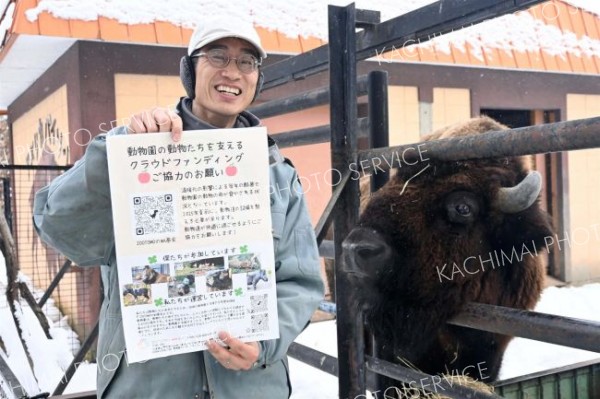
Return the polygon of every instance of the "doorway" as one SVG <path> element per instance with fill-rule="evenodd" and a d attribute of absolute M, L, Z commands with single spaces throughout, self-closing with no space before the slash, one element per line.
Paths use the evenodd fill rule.
<path fill-rule="evenodd" d="M 555 231 L 565 231 L 565 225 L 567 220 L 565 202 L 564 181 L 563 176 L 567 176 L 567 159 L 566 154 L 560 153 L 541 154 L 535 155 L 533 159 L 533 168 L 542 174 L 543 182 L 541 197 L 541 205 L 551 216 Z M 560 121 L 560 110 L 522 110 L 481 108 L 480 115 L 486 115 L 511 128 L 516 128 L 556 122 Z M 561 281 L 566 281 L 566 268 L 570 255 L 569 249 L 565 247 L 561 252 L 554 247 L 548 257 L 547 274 Z"/>

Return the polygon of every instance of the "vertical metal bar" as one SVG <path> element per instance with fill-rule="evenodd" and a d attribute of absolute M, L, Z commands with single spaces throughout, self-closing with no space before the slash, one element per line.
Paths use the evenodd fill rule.
<path fill-rule="evenodd" d="M 340 171 L 345 171 L 357 158 L 357 113 L 356 36 L 355 28 L 356 14 L 354 3 L 344 7 L 328 6 L 329 15 L 328 19 L 330 51 L 329 55 L 330 69 L 330 97 L 331 145 L 332 167 Z M 343 270 L 342 242 L 358 219 L 360 195 L 358 180 L 349 179 L 334 210 L 334 232 L 337 321 L 339 380 L 339 397 L 343 399 L 352 399 L 365 392 L 364 345 L 362 315 L 358 314 L 352 304 L 351 286 Z"/>
<path fill-rule="evenodd" d="M 27 397 L 27 394 L 25 390 L 21 385 L 19 381 L 11 369 L 5 361 L 4 357 L 0 356 L 0 398 L 15 399 L 20 398 Z M 20 396 L 18 393 L 20 389 Z"/>
<path fill-rule="evenodd" d="M 49 286 L 40 299 L 38 303 L 38 307 L 43 307 L 52 294 L 55 289 L 58 285 L 69 268 L 71 267 L 72 263 L 69 259 L 67 259 L 57 274 L 54 278 Z"/>
<path fill-rule="evenodd" d="M 387 71 L 371 71 L 368 76 L 368 112 L 370 125 L 370 140 L 371 148 L 389 147 L 389 129 L 388 106 L 388 98 L 387 81 L 388 75 Z M 375 192 L 389 181 L 389 171 L 382 172 L 376 168 L 375 164 L 373 164 L 373 173 L 371 179 L 371 192 Z"/>
<path fill-rule="evenodd" d="M 72 361 L 66 371 L 63 377 L 59 382 L 59 383 L 52 394 L 52 396 L 62 395 L 69 382 L 74 375 L 78 367 L 81 363 L 92 346 L 98 335 L 99 329 L 99 321 L 97 321 L 90 334 L 85 340 L 82 345 L 80 349 L 74 357 Z"/>
<path fill-rule="evenodd" d="M 388 89 L 388 75 L 387 71 L 371 71 L 368 76 L 368 107 L 370 148 L 389 147 Z M 381 171 L 373 164 L 373 170 L 371 178 L 371 193 L 375 192 L 389 181 L 389 171 Z M 380 349 L 376 339 L 372 331 L 367 331 L 368 336 L 367 340 L 370 340 L 371 346 L 371 355 L 375 358 L 380 358 Z M 385 391 L 383 379 L 379 373 L 374 376 L 375 391 Z"/>
<path fill-rule="evenodd" d="M 13 233 L 12 212 L 12 205 L 10 192 L 11 190 L 10 178 L 2 178 L 3 190 L 4 214 L 10 231 Z"/>

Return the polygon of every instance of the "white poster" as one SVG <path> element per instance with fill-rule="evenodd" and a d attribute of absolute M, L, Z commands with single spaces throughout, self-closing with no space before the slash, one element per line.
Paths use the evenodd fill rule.
<path fill-rule="evenodd" d="M 108 159 L 124 332 L 129 362 L 133 362 L 206 349 L 204 342 L 223 330 L 246 342 L 279 338 L 278 328 L 273 246 L 271 224 L 267 135 L 264 127 L 253 128 L 186 131 L 179 142 L 174 142 L 168 133 L 119 135 L 107 137 Z"/>

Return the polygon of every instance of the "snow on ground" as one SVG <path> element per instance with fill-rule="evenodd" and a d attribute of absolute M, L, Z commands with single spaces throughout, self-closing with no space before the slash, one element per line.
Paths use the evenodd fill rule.
<path fill-rule="evenodd" d="M 0 336 L 6 348 L 6 354 L 0 350 L 0 354 L 4 359 L 22 385 L 23 389 L 27 392 L 30 397 L 40 393 L 36 379 L 29 365 L 26 353 L 22 345 L 15 325 L 12 321 L 12 315 L 5 296 L 1 294 L 0 299 Z M 4 294 L 4 288 L 1 293 Z"/>
<path fill-rule="evenodd" d="M 35 314 L 25 302 L 15 304 L 17 316 L 29 354 L 33 362 L 33 372 L 30 366 L 26 353 L 19 338 L 5 295 L 7 279 L 5 261 L 0 251 L 0 337 L 8 349 L 6 354 L 0 350 L 0 355 L 4 357 L 9 366 L 30 396 L 43 392 L 52 392 L 64 374 L 73 358 L 73 351 L 79 350 L 79 342 L 77 337 L 68 325 L 66 316 L 61 318 L 60 312 L 54 305 L 54 301 L 49 299 L 43 309 L 48 313 L 49 332 L 53 339 L 47 338 Z M 28 284 L 32 292 L 37 293 L 26 276 L 19 274 L 19 280 Z"/>
<path fill-rule="evenodd" d="M 521 338 L 515 338 L 510 344 L 505 353 L 503 365 L 500 374 L 500 379 L 505 379 L 589 360 L 596 359 L 600 360 L 600 354 Z M 596 283 L 580 287 L 565 287 L 561 288 L 553 287 L 546 288 L 542 294 L 542 297 L 535 310 L 539 312 L 594 321 L 600 322 L 600 284 Z"/>
<path fill-rule="evenodd" d="M 600 360 L 600 354 L 517 338 L 510 343 L 505 355 L 501 375 L 504 379 L 569 365 L 587 360 L 596 359 Z M 551 287 L 544 290 L 541 300 L 535 310 L 541 312 L 589 320 L 600 321 L 600 284 L 596 283 L 580 287 L 562 288 Z M 312 367 L 290 358 L 290 371 L 293 388 L 292 399 L 312 399 L 316 397 L 323 399 L 337 399 L 337 378 Z M 311 324 L 295 341 L 315 349 L 337 358 L 336 325 L 334 320 Z M 96 364 L 84 364 L 79 366 L 74 378 L 64 393 L 70 393 L 95 390 Z M 55 370 L 49 369 L 49 373 L 54 372 L 59 368 L 58 364 L 49 361 L 46 366 Z M 48 354 L 48 350 L 44 350 L 44 355 Z M 6 334 L 0 329 L 0 334 Z M 35 350 L 42 350 L 41 346 Z"/>
<path fill-rule="evenodd" d="M 588 360 L 597 359 L 600 363 L 600 353 L 585 351 L 520 338 L 515 338 L 510 344 L 505 354 L 500 376 L 501 380 L 569 365 Z M 579 287 L 561 288 L 551 287 L 544 290 L 542 297 L 535 310 L 540 312 L 600 322 L 600 284 L 596 283 Z M 321 399 L 337 399 L 337 380 L 329 375 L 314 368 L 290 359 L 290 371 L 294 392 L 291 399 L 309 399 L 317 397 Z M 309 346 L 332 356 L 337 356 L 337 349 L 335 320 L 310 325 L 298 338 L 296 342 Z"/>
<path fill-rule="evenodd" d="M 16 303 L 17 316 L 29 354 L 33 362 L 33 373 L 29 363 L 27 357 L 20 340 L 4 294 L 6 286 L 0 283 L 0 335 L 7 348 L 7 356 L 0 351 L 12 370 L 29 394 L 33 395 L 42 392 L 52 392 L 57 385 L 73 358 L 72 349 L 73 333 L 70 329 L 66 331 L 49 320 L 51 340 L 47 338 L 37 318 L 29 306 Z"/>

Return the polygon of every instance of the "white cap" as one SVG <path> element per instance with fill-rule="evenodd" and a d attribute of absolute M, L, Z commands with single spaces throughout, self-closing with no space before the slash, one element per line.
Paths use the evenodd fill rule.
<path fill-rule="evenodd" d="M 230 37 L 239 38 L 245 40 L 254 46 L 262 58 L 266 58 L 267 55 L 261 44 L 260 37 L 252 24 L 246 21 L 233 18 L 226 19 L 220 18 L 206 18 L 201 24 L 197 26 L 192 35 L 188 47 L 188 55 L 191 56 L 194 51 L 203 47 L 210 43 L 220 39 Z"/>

